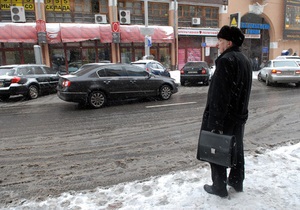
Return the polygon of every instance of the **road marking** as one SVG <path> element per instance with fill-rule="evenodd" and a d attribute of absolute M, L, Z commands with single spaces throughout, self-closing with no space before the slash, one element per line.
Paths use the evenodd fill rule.
<path fill-rule="evenodd" d="M 146 108 L 152 108 L 161 107 L 174 106 L 185 105 L 190 104 L 194 104 L 198 102 L 185 102 L 187 103 L 182 103 L 170 104 L 158 105 L 150 106 L 146 106 Z"/>

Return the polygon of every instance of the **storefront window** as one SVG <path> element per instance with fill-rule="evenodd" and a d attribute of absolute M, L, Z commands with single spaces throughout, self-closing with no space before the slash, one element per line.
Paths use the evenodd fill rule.
<path fill-rule="evenodd" d="M 6 63 L 7 65 L 14 64 L 19 64 L 21 63 L 21 59 L 20 52 L 18 51 L 6 51 L 5 54 L 6 59 Z"/>
<path fill-rule="evenodd" d="M 24 56 L 24 63 L 27 64 L 31 64 L 36 63 L 35 59 L 34 50 L 30 49 L 31 50 L 26 50 L 26 48 L 23 52 Z"/>
<path fill-rule="evenodd" d="M 168 44 L 164 44 L 164 46 L 160 46 L 162 45 L 160 43 L 159 52 L 159 61 L 167 68 L 171 68 L 171 62 L 170 49 Z"/>

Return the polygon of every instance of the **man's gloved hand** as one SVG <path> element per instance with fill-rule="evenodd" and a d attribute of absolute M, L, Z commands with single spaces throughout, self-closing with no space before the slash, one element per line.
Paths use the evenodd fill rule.
<path fill-rule="evenodd" d="M 219 134 L 223 134 L 223 131 L 218 130 L 214 129 L 210 131 L 213 133 Z"/>

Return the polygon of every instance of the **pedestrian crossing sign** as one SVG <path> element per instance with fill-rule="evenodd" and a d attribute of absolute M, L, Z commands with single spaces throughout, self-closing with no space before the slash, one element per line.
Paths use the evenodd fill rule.
<path fill-rule="evenodd" d="M 230 17 L 230 26 L 233 26 L 241 28 L 240 27 L 240 13 L 233 13 L 235 14 L 231 14 Z"/>

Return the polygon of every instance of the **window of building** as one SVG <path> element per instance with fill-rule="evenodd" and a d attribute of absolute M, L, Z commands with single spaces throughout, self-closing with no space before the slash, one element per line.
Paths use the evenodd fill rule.
<path fill-rule="evenodd" d="M 192 17 L 196 17 L 201 18 L 201 24 L 196 26 L 199 27 L 218 27 L 219 13 L 219 8 L 215 7 L 208 7 L 189 5 L 179 5 L 178 8 L 178 26 L 181 27 L 189 27 L 193 26 L 191 23 L 191 19 Z"/>
<path fill-rule="evenodd" d="M 118 1 L 118 11 L 123 10 L 129 10 L 130 12 L 130 20 L 131 24 L 135 24 L 140 25 L 144 24 L 143 8 L 144 6 L 143 2 L 139 1 L 133 1 L 122 0 Z"/>
<path fill-rule="evenodd" d="M 168 25 L 168 20 L 169 4 L 167 3 L 148 2 L 148 23 L 154 25 Z"/>

